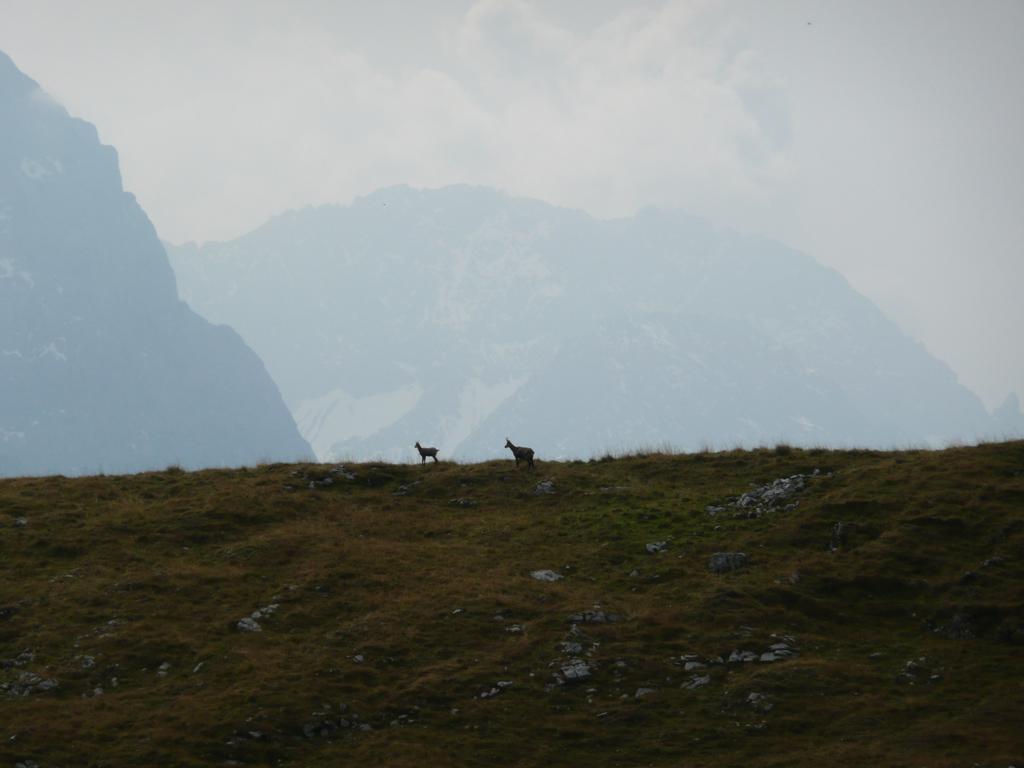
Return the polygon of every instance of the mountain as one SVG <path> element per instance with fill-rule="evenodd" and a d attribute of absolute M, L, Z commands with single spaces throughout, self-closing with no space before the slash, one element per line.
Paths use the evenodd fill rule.
<path fill-rule="evenodd" d="M 1020 401 L 1016 393 L 1011 393 L 993 413 L 993 417 L 996 423 L 996 433 L 1006 436 L 1024 436 L 1024 413 L 1021 409 Z"/>
<path fill-rule="evenodd" d="M 993 421 L 975 396 L 958 383 L 952 371 L 904 333 L 837 273 L 778 243 L 738 234 L 677 211 L 645 210 L 630 218 L 608 220 L 479 187 L 456 186 L 430 191 L 395 186 L 359 199 L 349 206 L 325 206 L 288 212 L 232 242 L 168 246 L 183 298 L 210 320 L 232 324 L 264 359 L 305 435 L 321 457 L 409 458 L 414 440 L 439 446 L 443 457 L 480 458 L 500 455 L 506 436 L 535 448 L 539 457 L 584 456 L 614 449 L 669 443 L 680 448 L 787 442 L 814 445 L 934 445 L 990 433 Z"/>
<path fill-rule="evenodd" d="M 71 117 L 0 52 L 0 475 L 137 471 L 177 463 L 192 467 L 247 464 L 270 459 L 293 459 L 310 453 L 262 362 L 231 328 L 210 325 L 178 298 L 174 275 L 154 228 L 132 195 L 123 190 L 116 152 L 100 143 L 94 126 Z"/>

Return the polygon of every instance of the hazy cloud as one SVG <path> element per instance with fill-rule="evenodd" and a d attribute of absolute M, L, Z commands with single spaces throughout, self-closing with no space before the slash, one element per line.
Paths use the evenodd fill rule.
<path fill-rule="evenodd" d="M 90 120 L 121 153 L 124 176 L 163 236 L 174 241 L 231 238 L 289 207 L 340 201 L 398 182 L 430 187 L 455 182 L 483 183 L 609 216 L 652 204 L 682 207 L 725 224 L 783 239 L 837 268 L 955 368 L 992 406 L 1012 388 L 1024 391 L 1024 356 L 1018 350 L 1024 311 L 1013 287 L 1024 283 L 1024 155 L 1019 138 L 1024 132 L 1024 5 L 1010 0 L 971 4 L 926 0 L 881 3 L 625 0 L 547 3 L 522 0 L 434 0 L 430 3 L 239 0 L 166 4 L 120 0 L 70 4 L 61 0 L 0 0 L 0 46 L 73 112 Z"/>

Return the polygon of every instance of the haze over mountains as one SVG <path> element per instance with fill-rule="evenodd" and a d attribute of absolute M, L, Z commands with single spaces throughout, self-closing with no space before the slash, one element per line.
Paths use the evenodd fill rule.
<path fill-rule="evenodd" d="M 233 242 L 167 247 L 183 298 L 212 322 L 231 324 L 264 359 L 306 437 L 322 459 L 353 457 L 411 458 L 413 440 L 440 446 L 443 456 L 477 460 L 502 454 L 505 435 L 536 448 L 540 457 L 587 456 L 618 449 L 669 444 L 682 449 L 784 442 L 818 445 L 934 445 L 1006 432 L 1014 417 L 1011 403 L 999 423 L 951 372 L 831 270 L 781 245 L 718 228 L 682 213 L 646 210 L 628 219 L 607 220 L 478 187 L 458 186 L 423 191 L 400 186 L 379 191 L 347 205 L 289 211 Z"/>
<path fill-rule="evenodd" d="M 230 328 L 212 326 L 178 299 L 174 275 L 151 223 L 131 195 L 123 189 L 115 150 L 100 144 L 94 126 L 70 116 L 0 52 L 0 475 L 139 471 L 177 463 L 187 467 L 248 464 L 271 459 L 294 460 L 309 453 L 262 362 Z"/>

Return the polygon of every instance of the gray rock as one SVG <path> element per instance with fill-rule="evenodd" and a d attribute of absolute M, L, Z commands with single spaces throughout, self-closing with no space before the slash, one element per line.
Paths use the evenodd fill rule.
<path fill-rule="evenodd" d="M 262 632 L 262 627 L 258 622 L 249 617 L 245 617 L 238 621 L 236 625 L 238 630 L 246 632 Z"/>
<path fill-rule="evenodd" d="M 727 660 L 728 663 L 750 663 L 758 660 L 759 656 L 755 652 L 734 650 L 730 654 Z"/>
<path fill-rule="evenodd" d="M 171 663 L 164 661 L 166 662 L 161 663 L 157 671 L 158 676 L 163 677 L 167 675 L 171 668 Z"/>
<path fill-rule="evenodd" d="M 278 603 L 273 603 L 259 609 L 250 614 L 250 618 L 257 621 L 270 616 L 278 609 L 279 605 Z"/>
<path fill-rule="evenodd" d="M 634 695 L 634 699 L 638 700 L 645 697 L 650 695 L 656 693 L 656 689 L 643 687 L 637 689 Z"/>
<path fill-rule="evenodd" d="M 712 555 L 709 560 L 708 567 L 712 572 L 720 574 L 740 569 L 746 565 L 748 559 L 746 553 L 734 552 L 719 552 Z"/>
<path fill-rule="evenodd" d="M 830 552 L 835 552 L 844 546 L 847 542 L 851 525 L 840 521 L 833 525 L 830 542 L 828 548 Z"/>
<path fill-rule="evenodd" d="M 26 517 L 16 517 L 14 520 L 14 525 L 17 527 L 23 527 L 27 526 L 27 522 L 28 522 Z"/>
<path fill-rule="evenodd" d="M 680 687 L 685 689 L 692 690 L 708 685 L 711 680 L 710 675 L 695 675 Z"/>
<path fill-rule="evenodd" d="M 561 574 L 555 571 L 546 569 L 532 571 L 530 574 L 533 579 L 546 582 L 554 582 L 562 579 L 564 577 Z"/>
<path fill-rule="evenodd" d="M 610 623 L 614 623 L 620 621 L 622 617 L 619 614 L 609 613 L 599 610 L 588 610 L 570 615 L 567 620 L 573 623 L 589 623 L 593 624 Z"/>
<path fill-rule="evenodd" d="M 590 678 L 592 671 L 590 665 L 583 661 L 577 659 L 561 667 L 560 671 L 562 676 L 566 682 L 578 682 Z"/>
<path fill-rule="evenodd" d="M 544 480 L 537 484 L 534 490 L 534 494 L 538 495 L 554 493 L 555 489 L 553 481 L 549 480 Z"/>
<path fill-rule="evenodd" d="M 690 671 L 698 669 L 705 668 L 706 665 L 698 661 L 686 661 L 684 665 L 684 671 Z"/>
<path fill-rule="evenodd" d="M 664 551 L 667 547 L 667 541 L 658 541 L 656 542 L 652 542 L 645 545 L 646 552 L 649 554 L 656 554 Z"/>

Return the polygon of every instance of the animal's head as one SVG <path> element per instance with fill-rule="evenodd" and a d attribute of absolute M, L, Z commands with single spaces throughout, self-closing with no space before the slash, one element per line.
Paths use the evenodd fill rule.
<path fill-rule="evenodd" d="M 419 442 L 417 440 L 414 447 L 418 448 L 419 449 L 421 447 Z"/>
<path fill-rule="evenodd" d="M 512 448 L 513 446 L 511 442 L 507 437 L 506 439 L 505 448 Z"/>

